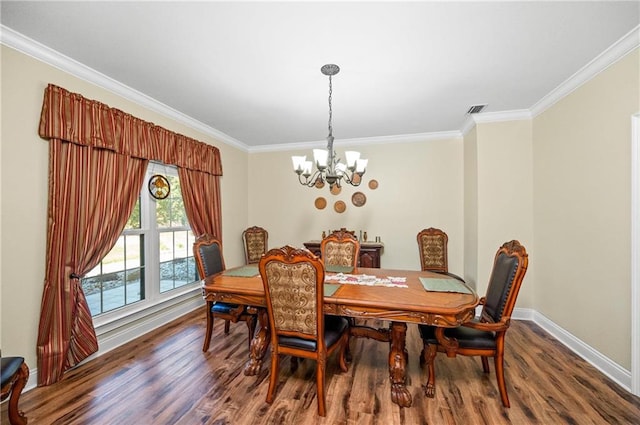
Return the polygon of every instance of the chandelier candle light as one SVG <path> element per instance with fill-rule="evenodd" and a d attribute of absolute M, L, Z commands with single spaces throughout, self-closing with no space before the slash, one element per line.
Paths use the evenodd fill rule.
<path fill-rule="evenodd" d="M 329 107 L 329 114 L 327 144 L 327 149 L 313 149 L 314 160 L 317 170 L 312 174 L 313 161 L 307 161 L 305 156 L 292 156 L 292 160 L 294 169 L 299 178 L 300 183 L 309 187 L 322 187 L 326 181 L 332 187 L 336 186 L 340 188 L 342 180 L 343 181 L 353 186 L 357 186 L 361 184 L 363 174 L 365 173 L 368 160 L 360 158 L 360 153 L 353 151 L 345 151 L 346 164 L 342 163 L 336 156 L 333 146 L 334 138 L 332 134 L 332 76 L 336 75 L 340 70 L 338 66 L 334 64 L 328 64 L 321 67 L 321 72 L 329 77 L 329 95 L 328 99 Z"/>

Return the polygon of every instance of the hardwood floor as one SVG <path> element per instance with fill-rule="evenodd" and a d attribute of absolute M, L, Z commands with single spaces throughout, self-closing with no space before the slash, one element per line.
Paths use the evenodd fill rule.
<path fill-rule="evenodd" d="M 491 374 L 484 376 L 479 359 L 460 357 L 450 359 L 440 353 L 436 360 L 437 386 L 435 399 L 424 397 L 422 386 L 426 380 L 426 372 L 418 364 L 421 342 L 415 325 L 409 326 L 407 342 L 409 352 L 408 385 L 413 397 L 413 407 L 401 408 L 391 402 L 387 364 L 388 344 L 359 338 L 351 344 L 353 359 L 348 373 L 340 373 L 335 356 L 327 361 L 327 417 L 322 419 L 316 415 L 315 362 L 305 360 L 292 375 L 284 358 L 274 404 L 264 403 L 268 387 L 269 352 L 261 374 L 254 377 L 244 377 L 242 370 L 248 356 L 245 324 L 232 325 L 230 335 L 223 336 L 223 321 L 216 321 L 210 350 L 203 354 L 201 349 L 205 326 L 204 314 L 199 310 L 69 372 L 63 381 L 50 386 L 33 389 L 22 396 L 20 406 L 32 424 L 137 424 L 217 424 L 306 424 L 612 424 L 640 424 L 640 399 L 629 394 L 532 323 L 516 321 L 507 335 L 505 374 L 512 408 L 502 408 L 491 362 Z M 6 402 L 2 410 L 2 423 L 7 423 Z"/>

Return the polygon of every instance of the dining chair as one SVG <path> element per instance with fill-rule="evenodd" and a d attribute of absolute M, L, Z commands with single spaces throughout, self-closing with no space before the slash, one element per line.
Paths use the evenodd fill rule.
<path fill-rule="evenodd" d="M 265 292 L 271 341 L 271 367 L 269 385 L 266 402 L 273 403 L 279 372 L 279 359 L 281 355 L 312 359 L 316 360 L 316 381 L 318 414 L 325 417 L 325 368 L 327 357 L 337 350 L 340 369 L 344 372 L 348 370 L 346 362 L 345 350 L 348 343 L 349 329 L 348 322 L 344 317 L 324 315 L 324 269 L 322 261 L 309 251 L 288 246 L 267 251 L 258 264 Z"/>
<path fill-rule="evenodd" d="M 246 264 L 257 264 L 259 261 L 262 255 L 266 253 L 268 249 L 268 233 L 263 227 L 253 226 L 243 231 L 242 236 L 245 253 L 245 260 Z"/>
<path fill-rule="evenodd" d="M 321 241 L 320 249 L 322 259 L 326 268 L 337 267 L 351 268 L 353 269 L 357 268 L 360 249 L 360 244 L 353 233 L 344 229 L 335 230 Z"/>
<path fill-rule="evenodd" d="M 430 271 L 451 276 L 463 282 L 462 278 L 448 271 L 448 252 L 447 254 L 448 237 L 446 233 L 439 229 L 431 227 L 431 228 L 421 230 L 417 235 L 417 241 L 419 249 L 421 268 L 424 271 Z"/>
<path fill-rule="evenodd" d="M 217 302 L 207 301 L 206 312 L 207 325 L 203 347 L 205 353 L 209 348 L 211 337 L 213 330 L 214 316 L 225 320 L 224 333 L 228 335 L 230 328 L 230 322 L 244 321 L 247 325 L 249 333 L 249 349 L 256 327 L 257 315 L 248 313 L 246 306 L 222 302 Z M 224 259 L 220 241 L 210 234 L 206 234 L 198 237 L 193 244 L 193 251 L 199 275 L 201 279 L 215 274 L 222 273 L 225 269 Z"/>
<path fill-rule="evenodd" d="M 20 395 L 28 380 L 29 374 L 29 369 L 23 357 L 1 357 L 1 400 L 3 401 L 9 396 L 8 411 L 8 417 L 10 425 L 27 425 L 27 419 L 22 411 L 19 410 L 18 406 Z"/>
<path fill-rule="evenodd" d="M 448 357 L 454 357 L 458 354 L 468 356 L 481 356 L 484 373 L 489 373 L 488 357 L 493 357 L 498 387 L 504 407 L 510 407 L 504 376 L 504 350 L 506 333 L 510 325 L 511 315 L 515 305 L 518 293 L 528 266 L 528 255 L 525 248 L 516 239 L 503 244 L 496 254 L 486 294 L 479 302 L 483 307 L 480 316 L 456 328 L 443 329 L 446 346 L 442 345 L 436 336 L 436 327 L 425 325 L 419 325 L 419 332 L 424 344 L 421 356 L 421 364 L 427 363 L 428 371 L 427 396 L 433 396 L 435 389 L 435 372 L 434 363 L 437 352 L 446 352 Z"/>

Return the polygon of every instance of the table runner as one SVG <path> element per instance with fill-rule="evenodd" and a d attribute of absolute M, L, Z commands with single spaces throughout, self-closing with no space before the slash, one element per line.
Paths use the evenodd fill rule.
<path fill-rule="evenodd" d="M 339 273 L 338 274 L 325 276 L 325 282 L 333 282 L 343 284 L 352 284 L 372 286 L 403 287 L 408 287 L 405 277 L 381 277 L 363 274 L 355 274 L 357 275 Z"/>

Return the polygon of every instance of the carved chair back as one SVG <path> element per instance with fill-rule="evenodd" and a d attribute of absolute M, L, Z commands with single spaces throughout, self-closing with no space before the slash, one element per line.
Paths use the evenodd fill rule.
<path fill-rule="evenodd" d="M 245 252 L 245 260 L 246 264 L 251 264 L 258 263 L 263 254 L 267 253 L 268 247 L 268 232 L 263 228 L 257 226 L 253 226 L 243 231 L 242 235 Z"/>
<path fill-rule="evenodd" d="M 321 255 L 324 262 L 325 266 L 344 266 L 357 267 L 360 249 L 360 244 L 353 233 L 342 229 L 333 232 L 321 241 Z"/>
<path fill-rule="evenodd" d="M 447 250 L 448 236 L 444 231 L 434 228 L 424 229 L 418 233 L 417 238 L 420 256 L 421 268 L 424 271 L 431 271 L 443 273 L 448 273 L 448 263 Z"/>

